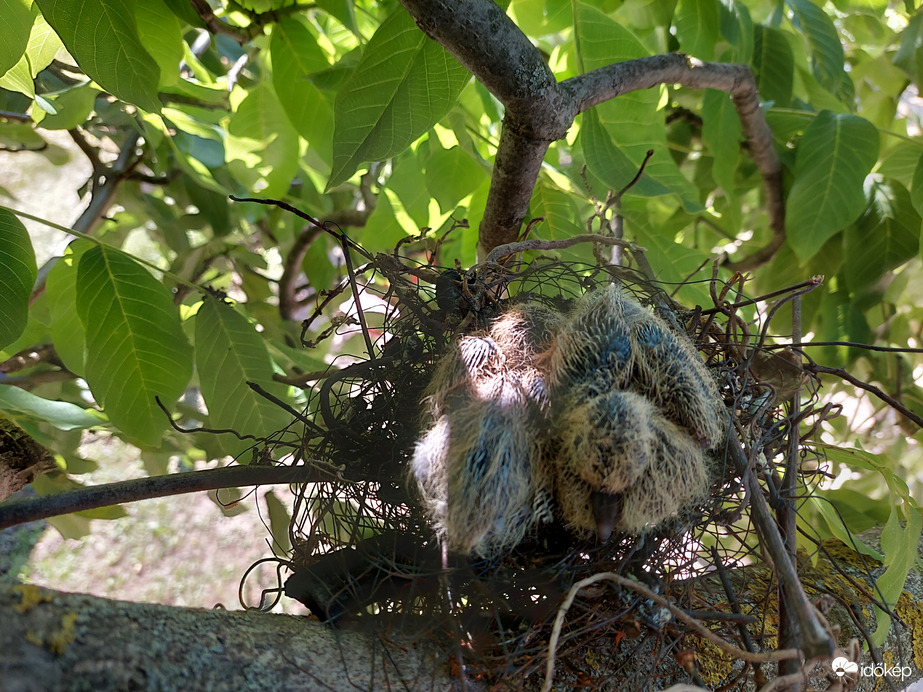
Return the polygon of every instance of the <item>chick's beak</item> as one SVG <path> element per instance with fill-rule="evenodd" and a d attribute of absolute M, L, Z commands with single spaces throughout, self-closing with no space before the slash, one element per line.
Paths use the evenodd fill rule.
<path fill-rule="evenodd" d="M 600 543 L 604 544 L 608 541 L 620 518 L 622 510 L 622 494 L 612 494 L 599 491 L 595 491 L 592 497 L 594 517 L 597 529 L 597 536 Z"/>

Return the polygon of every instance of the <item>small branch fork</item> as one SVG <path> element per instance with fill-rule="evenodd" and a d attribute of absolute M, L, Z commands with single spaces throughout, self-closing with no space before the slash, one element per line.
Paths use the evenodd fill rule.
<path fill-rule="evenodd" d="M 733 270 L 751 269 L 767 262 L 785 241 L 785 226 L 781 163 L 775 150 L 772 135 L 761 110 L 755 79 L 748 66 L 702 62 L 682 54 L 668 54 L 617 63 L 558 83 L 539 51 L 493 0 L 400 0 L 422 31 L 445 48 L 505 105 L 506 110 L 485 212 L 479 231 L 479 256 L 485 257 L 496 247 L 517 240 L 545 154 L 551 142 L 564 138 L 579 113 L 622 94 L 663 84 L 678 84 L 690 88 L 711 88 L 729 92 L 767 190 L 767 207 L 773 236 L 769 244 L 752 255 L 727 265 Z"/>

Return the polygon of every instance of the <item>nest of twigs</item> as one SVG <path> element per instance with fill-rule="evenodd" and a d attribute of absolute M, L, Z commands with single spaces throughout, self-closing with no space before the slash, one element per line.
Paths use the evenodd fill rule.
<path fill-rule="evenodd" d="M 699 615 L 681 616 L 680 609 L 699 612 L 692 592 L 675 586 L 717 569 L 757 560 L 749 515 L 742 510 L 750 493 L 732 457 L 712 449 L 708 497 L 640 535 L 616 532 L 604 545 L 553 520 L 530 532 L 515 549 L 486 557 L 445 554 L 407 470 L 424 425 L 424 393 L 440 361 L 461 337 L 485 333 L 495 319 L 513 306 L 534 302 L 565 314 L 587 293 L 616 282 L 641 304 L 670 319 L 695 348 L 711 374 L 728 414 L 728 436 L 762 464 L 756 475 L 771 486 L 783 475 L 777 467 L 791 457 L 788 433 L 792 424 L 815 412 L 809 405 L 791 407 L 791 394 L 808 383 L 791 351 L 771 350 L 768 319 L 759 325 L 740 276 L 730 284 L 710 279 L 711 305 L 690 307 L 676 303 L 665 288 L 630 266 L 576 264 L 537 254 L 529 262 L 511 253 L 464 271 L 415 261 L 396 253 L 376 256 L 353 271 L 337 290 L 327 293 L 302 333 L 361 337 L 366 353 L 353 353 L 348 365 L 335 364 L 309 391 L 301 450 L 294 463 L 316 465 L 321 475 L 318 483 L 299 486 L 290 531 L 293 552 L 283 562 L 293 573 L 285 583 L 284 593 L 305 603 L 319 619 L 331 621 L 375 615 L 378 621 L 412 622 L 415 633 L 428 629 L 465 665 L 495 680 L 545 669 L 549 662 L 602 636 L 622 637 L 627 629 L 655 633 L 663 658 Z M 808 285 L 768 296 L 763 313 L 769 315 Z M 800 468 L 813 471 L 802 439 Z M 577 596 L 581 614 L 563 615 Z M 338 300 L 347 316 L 327 314 Z M 378 312 L 361 311 L 374 295 Z M 740 641 L 733 626 L 721 635 Z M 596 587 L 577 592 L 595 579 Z"/>

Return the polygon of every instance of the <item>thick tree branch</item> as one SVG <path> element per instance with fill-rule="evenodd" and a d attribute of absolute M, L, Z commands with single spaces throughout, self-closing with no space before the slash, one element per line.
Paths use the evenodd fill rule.
<path fill-rule="evenodd" d="M 485 257 L 496 246 L 516 241 L 549 143 L 565 136 L 578 113 L 622 94 L 663 84 L 679 84 L 691 88 L 714 88 L 729 92 L 735 105 L 752 154 L 765 182 L 772 241 L 752 256 L 727 265 L 736 270 L 749 269 L 768 261 L 785 240 L 784 202 L 781 181 L 781 165 L 759 103 L 755 80 L 747 66 L 700 62 L 679 54 L 661 55 L 615 64 L 558 83 L 538 50 L 493 0 L 400 0 L 422 30 L 448 50 L 505 105 L 506 111 L 485 213 L 480 226 L 479 257 Z"/>
<path fill-rule="evenodd" d="M 307 618 L 256 612 L 229 612 L 107 600 L 79 594 L 69 594 L 28 585 L 1 584 L 0 593 L 0 685 L 4 689 L 58 691 L 83 689 L 114 692 L 118 690 L 208 690 L 212 692 L 300 690 L 453 690 L 456 682 L 450 674 L 447 655 L 417 630 L 389 631 L 386 636 L 372 631 L 343 627 L 335 629 Z"/>

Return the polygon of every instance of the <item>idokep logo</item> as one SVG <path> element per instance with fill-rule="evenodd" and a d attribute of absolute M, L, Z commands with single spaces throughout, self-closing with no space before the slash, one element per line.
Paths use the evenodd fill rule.
<path fill-rule="evenodd" d="M 890 666 L 883 664 L 865 665 L 860 667 L 857 663 L 849 660 L 844 657 L 837 657 L 831 663 L 832 670 L 838 677 L 842 677 L 848 674 L 854 674 L 858 673 L 865 677 L 891 677 L 898 678 L 902 681 L 912 675 L 912 668 L 909 666 Z"/>
<path fill-rule="evenodd" d="M 838 657 L 833 660 L 831 664 L 833 671 L 839 678 L 849 673 L 857 673 L 859 668 L 858 664 L 849 660 L 844 657 Z"/>

